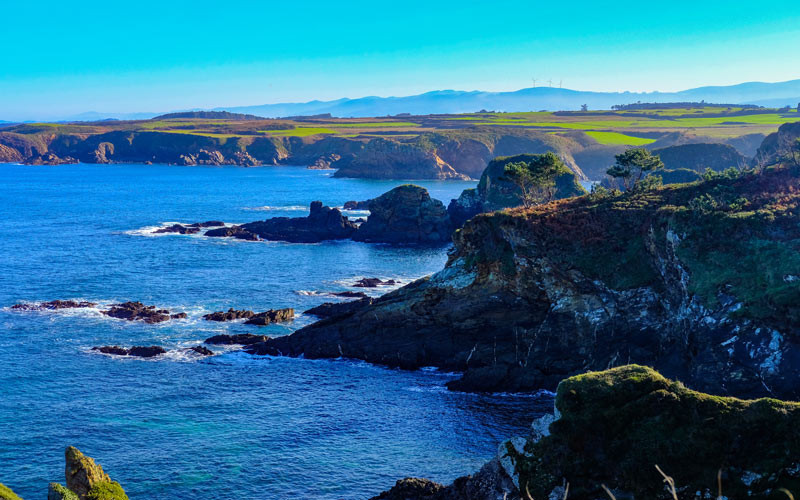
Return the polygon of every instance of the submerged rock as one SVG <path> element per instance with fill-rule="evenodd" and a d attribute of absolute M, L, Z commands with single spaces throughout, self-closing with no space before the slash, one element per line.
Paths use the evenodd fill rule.
<path fill-rule="evenodd" d="M 136 302 L 128 302 L 111 305 L 109 310 L 101 311 L 105 315 L 119 319 L 124 319 L 130 321 L 143 321 L 147 323 L 158 323 L 174 319 L 179 319 L 187 317 L 185 313 L 170 314 L 170 311 L 165 309 L 158 309 L 154 306 L 147 306 L 138 301 Z"/>
<path fill-rule="evenodd" d="M 270 338 L 264 335 L 246 334 L 221 334 L 207 338 L 204 342 L 205 344 L 216 345 L 248 345 L 267 341 Z"/>
<path fill-rule="evenodd" d="M 104 346 L 100 347 L 94 347 L 91 349 L 106 354 L 125 356 L 143 357 L 146 358 L 158 356 L 166 353 L 167 351 L 163 348 L 159 346 L 134 346 L 130 348 L 125 348 L 118 346 Z"/>
<path fill-rule="evenodd" d="M 370 201 L 369 206 L 370 214 L 366 222 L 362 223 L 353 237 L 356 241 L 404 244 L 437 244 L 449 242 L 453 228 L 447 211 L 441 201 L 432 199 L 426 189 L 415 185 L 402 185 Z"/>
<path fill-rule="evenodd" d="M 195 346 L 190 348 L 186 350 L 193 352 L 202 356 L 211 356 L 215 354 L 213 351 L 203 346 Z"/>
<path fill-rule="evenodd" d="M 328 240 L 346 239 L 352 236 L 357 227 L 337 209 L 325 206 L 319 201 L 313 201 L 310 206 L 309 216 L 292 218 L 286 217 L 277 217 L 245 224 L 239 227 L 256 235 L 265 240 L 304 243 L 313 243 Z"/>
<path fill-rule="evenodd" d="M 526 439 L 513 439 L 501 444 L 496 457 L 473 476 L 460 478 L 431 497 L 409 495 L 407 499 L 454 500 L 493 500 L 504 497 L 517 498 L 529 490 L 531 498 L 564 498 L 564 484 L 569 483 L 569 498 L 591 499 L 604 497 L 603 484 L 616 493 L 617 498 L 672 499 L 656 466 L 673 479 L 678 493 L 699 494 L 699 498 L 716 498 L 719 487 L 726 498 L 765 497 L 780 488 L 796 489 L 800 476 L 800 404 L 768 399 L 750 401 L 709 395 L 688 389 L 680 383 L 668 380 L 650 368 L 631 365 L 600 372 L 594 372 L 566 379 L 558 386 L 554 415 L 548 415 L 533 424 L 531 435 Z"/>
<path fill-rule="evenodd" d="M 87 308 L 96 306 L 97 304 L 92 302 L 80 301 L 80 302 L 69 300 L 56 300 L 52 301 L 35 304 L 24 303 L 12 305 L 11 309 L 16 310 L 30 311 L 55 310 L 77 308 Z"/>

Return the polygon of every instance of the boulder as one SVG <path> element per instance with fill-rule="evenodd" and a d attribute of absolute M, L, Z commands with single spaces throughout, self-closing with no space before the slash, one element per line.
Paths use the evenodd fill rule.
<path fill-rule="evenodd" d="M 130 356 L 148 358 L 158 356 L 166 353 L 167 351 L 163 348 L 159 346 L 134 346 L 130 348 L 125 348 L 117 346 L 104 346 L 100 347 L 94 347 L 91 349 L 106 354 L 125 356 Z"/>
<path fill-rule="evenodd" d="M 253 222 L 239 226 L 243 229 L 257 235 L 262 239 L 273 241 L 284 241 L 300 243 L 313 243 L 328 240 L 346 239 L 352 236 L 358 227 L 341 213 L 338 209 L 325 206 L 319 201 L 313 201 L 310 206 L 310 214 L 306 217 L 291 218 L 287 217 L 277 217 L 261 221 Z"/>
<path fill-rule="evenodd" d="M 10 308 L 14 310 L 32 311 L 55 310 L 77 308 L 87 308 L 96 306 L 98 304 L 91 302 L 81 301 L 79 302 L 71 300 L 56 300 L 52 301 L 35 304 L 26 303 L 16 304 Z"/>
<path fill-rule="evenodd" d="M 154 306 L 147 306 L 139 302 L 126 302 L 124 303 L 110 305 L 110 309 L 101 312 L 105 315 L 119 319 L 124 319 L 130 321 L 143 321 L 147 323 L 158 323 L 178 318 L 186 318 L 185 312 L 171 315 L 169 310 L 163 309 L 158 309 Z"/>
<path fill-rule="evenodd" d="M 202 356 L 211 356 L 215 354 L 214 351 L 211 350 L 203 346 L 194 346 L 192 347 L 187 349 L 187 351 L 193 352 Z"/>
<path fill-rule="evenodd" d="M 235 334 L 233 335 L 225 334 L 216 335 L 206 339 L 203 343 L 211 345 L 248 345 L 266 341 L 270 338 L 264 335 L 244 334 Z"/>
<path fill-rule="evenodd" d="M 449 242 L 453 228 L 447 211 L 441 202 L 430 197 L 427 189 L 414 185 L 402 185 L 372 200 L 369 205 L 370 214 L 366 222 L 360 225 L 353 239 L 357 241 L 402 244 L 440 244 Z"/>

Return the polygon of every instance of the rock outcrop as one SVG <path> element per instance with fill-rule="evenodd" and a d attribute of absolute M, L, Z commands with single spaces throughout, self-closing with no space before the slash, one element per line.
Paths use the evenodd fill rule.
<path fill-rule="evenodd" d="M 370 242 L 424 244 L 440 244 L 449 241 L 453 228 L 448 213 L 441 201 L 432 199 L 426 189 L 413 185 L 401 185 L 372 200 L 369 204 L 370 215 L 352 238 L 357 241 Z"/>
<path fill-rule="evenodd" d="M 535 421 L 527 438 L 514 438 L 501 444 L 496 457 L 474 475 L 460 478 L 447 487 L 417 479 L 404 480 L 373 500 L 495 500 L 499 498 L 564 498 L 569 484 L 568 499 L 602 499 L 605 485 L 617 498 L 666 499 L 674 498 L 661 471 L 674 481 L 676 493 L 681 498 L 765 498 L 782 487 L 795 490 L 800 479 L 800 404 L 768 399 L 750 401 L 714 396 L 690 390 L 646 367 L 631 365 L 600 372 L 589 373 L 564 380 L 558 387 L 554 412 Z"/>
<path fill-rule="evenodd" d="M 790 155 L 790 150 L 800 138 L 800 121 L 781 125 L 777 131 L 767 136 L 758 149 L 755 156 L 755 161 L 767 164 L 778 162 Z"/>
<path fill-rule="evenodd" d="M 269 340 L 269 337 L 263 335 L 245 334 L 235 334 L 231 335 L 227 334 L 222 334 L 220 335 L 216 335 L 206 339 L 203 343 L 211 345 L 249 345 Z"/>
<path fill-rule="evenodd" d="M 78 160 L 70 156 L 60 157 L 51 152 L 49 152 L 42 154 L 33 156 L 25 159 L 24 163 L 28 165 L 52 165 L 73 164 L 78 163 Z"/>
<path fill-rule="evenodd" d="M 632 362 L 649 365 L 702 391 L 746 397 L 770 396 L 800 399 L 800 255 L 795 246 L 800 237 L 800 176 L 793 168 L 778 168 L 763 173 L 639 193 L 574 198 L 540 206 L 477 216 L 454 234 L 455 247 L 444 270 L 378 298 L 373 304 L 349 314 L 323 320 L 285 336 L 252 346 L 252 353 L 326 358 L 348 357 L 411 370 L 429 365 L 464 373 L 461 379 L 448 383 L 451 389 L 474 391 L 524 391 L 555 387 L 562 378 L 586 371 Z"/>
<path fill-rule="evenodd" d="M 118 482 L 113 481 L 93 459 L 86 456 L 74 447 L 68 447 L 65 452 L 66 465 L 65 470 L 67 488 L 75 494 L 81 500 L 129 500 Z"/>
<path fill-rule="evenodd" d="M 299 243 L 313 243 L 328 240 L 346 239 L 352 236 L 358 227 L 347 218 L 337 209 L 325 206 L 319 201 L 313 201 L 310 206 L 310 212 L 308 216 L 295 218 L 279 217 L 253 222 L 239 226 L 244 230 L 257 235 L 261 239 L 273 241 L 285 241 Z"/>
<path fill-rule="evenodd" d="M 651 151 L 660 157 L 666 170 L 686 169 L 701 173 L 707 168 L 717 171 L 721 171 L 731 167 L 738 168 L 748 165 L 749 159 L 740 153 L 732 146 L 726 144 L 699 143 L 672 146 Z"/>
<path fill-rule="evenodd" d="M 126 303 L 115 304 L 111 305 L 109 309 L 101 312 L 106 315 L 114 318 L 132 321 L 143 321 L 146 323 L 158 323 L 174 319 L 181 319 L 187 317 L 186 313 L 172 313 L 168 310 L 164 309 L 157 309 L 156 306 L 147 306 L 140 302 L 124 302 Z"/>
<path fill-rule="evenodd" d="M 78 308 L 87 308 L 96 306 L 96 303 L 84 301 L 62 300 L 56 300 L 52 301 L 39 303 L 26 303 L 16 304 L 11 307 L 12 310 L 33 311 L 54 310 Z"/>
<path fill-rule="evenodd" d="M 230 227 L 224 227 L 216 229 L 212 229 L 206 232 L 204 236 L 211 237 L 229 237 L 249 241 L 258 241 L 259 239 L 258 235 L 250 231 L 245 229 L 241 226 L 232 226 Z"/>
<path fill-rule="evenodd" d="M 100 347 L 93 347 L 92 350 L 107 354 L 122 356 L 127 356 L 149 358 L 165 354 L 167 352 L 163 347 L 157 346 L 134 346 L 130 348 L 125 348 L 117 346 L 102 346 Z"/>
<path fill-rule="evenodd" d="M 352 314 L 357 310 L 372 304 L 374 299 L 367 297 L 355 301 L 341 302 L 331 303 L 333 302 L 327 302 L 320 305 L 304 311 L 304 314 L 308 314 L 323 318 Z"/>
<path fill-rule="evenodd" d="M 209 321 L 223 322 L 232 321 L 240 319 L 249 319 L 255 315 L 254 311 L 247 310 L 236 310 L 230 307 L 228 311 L 217 311 L 203 316 L 203 319 Z"/>
<path fill-rule="evenodd" d="M 255 314 L 244 322 L 248 325 L 266 326 L 273 323 L 287 322 L 293 320 L 294 316 L 294 308 L 283 308 L 285 309 L 271 310 Z"/>

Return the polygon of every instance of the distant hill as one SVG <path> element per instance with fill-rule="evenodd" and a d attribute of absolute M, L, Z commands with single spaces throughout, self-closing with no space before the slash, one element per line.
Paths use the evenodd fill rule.
<path fill-rule="evenodd" d="M 657 103 L 672 102 L 696 102 L 769 105 L 781 107 L 787 105 L 795 107 L 800 100 L 795 96 L 800 96 L 800 79 L 785 82 L 773 83 L 752 82 L 729 86 L 707 86 L 676 92 L 655 92 L 647 93 L 625 92 L 592 92 L 549 87 L 528 88 L 510 92 L 492 92 L 443 90 L 405 97 L 368 97 L 299 103 L 285 103 L 219 108 L 231 112 L 252 114 L 271 118 L 278 117 L 330 114 L 336 117 L 366 117 L 392 115 L 407 113 L 417 115 L 463 113 L 485 110 L 498 111 L 579 110 L 584 103 L 590 109 L 610 109 L 615 105 L 643 102 Z"/>
<path fill-rule="evenodd" d="M 160 115 L 152 118 L 153 120 L 176 119 L 190 119 L 194 118 L 199 119 L 213 119 L 236 120 L 248 121 L 251 120 L 263 120 L 263 117 L 248 114 L 234 113 L 226 111 L 191 111 L 187 112 L 179 112 Z"/>

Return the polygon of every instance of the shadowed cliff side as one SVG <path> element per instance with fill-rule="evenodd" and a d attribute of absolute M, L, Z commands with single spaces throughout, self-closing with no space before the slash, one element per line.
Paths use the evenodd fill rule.
<path fill-rule="evenodd" d="M 800 252 L 800 179 L 793 168 L 773 168 L 759 175 L 750 173 L 734 178 L 722 176 L 702 183 L 670 186 L 649 192 L 572 198 L 525 210 L 519 209 L 476 216 L 454 235 L 455 247 L 444 270 L 386 295 L 359 310 L 310 325 L 291 335 L 248 347 L 250 353 L 312 357 L 347 357 L 408 369 L 430 366 L 465 372 L 462 378 L 449 384 L 452 389 L 472 391 L 524 391 L 555 387 L 561 379 L 584 371 L 633 362 L 647 364 L 698 389 L 717 394 L 800 398 Z"/>

